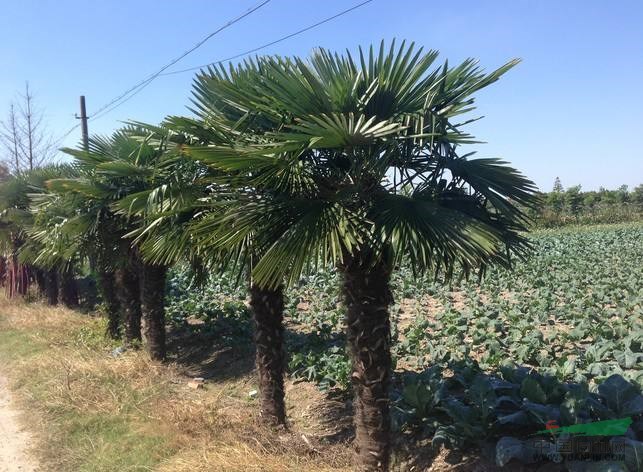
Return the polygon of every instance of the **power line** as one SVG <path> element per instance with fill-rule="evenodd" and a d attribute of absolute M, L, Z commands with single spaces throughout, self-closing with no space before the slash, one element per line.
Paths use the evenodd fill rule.
<path fill-rule="evenodd" d="M 175 75 L 181 73 L 190 72 L 196 70 L 230 61 L 253 53 L 279 43 L 311 30 L 342 16 L 351 12 L 375 0 L 366 0 L 315 23 L 272 41 L 251 49 L 217 61 L 202 65 L 171 72 L 164 72 L 164 71 L 195 50 L 213 36 L 249 15 L 271 1 L 272 0 L 265 0 L 241 15 L 230 21 L 214 32 L 209 35 L 192 48 L 165 66 L 155 73 L 149 76 L 100 108 L 89 117 L 90 120 L 96 119 L 102 117 L 131 99 L 140 92 L 159 76 Z M 68 136 L 81 125 L 77 124 L 64 134 L 59 140 L 59 142 Z"/>
<path fill-rule="evenodd" d="M 176 58 L 174 59 L 154 73 L 144 79 L 107 103 L 94 112 L 90 117 L 91 120 L 115 103 L 119 101 L 138 88 L 147 86 L 150 82 L 159 76 L 164 71 L 197 49 L 214 36 L 248 16 L 271 1 L 272 0 L 263 0 L 263 1 L 247 10 L 247 11 L 231 20 L 213 32 L 208 35 L 192 47 Z"/>
<path fill-rule="evenodd" d="M 183 73 L 226 62 L 248 55 L 271 46 L 313 29 L 374 1 L 375 0 L 366 0 L 325 19 L 270 42 L 246 51 L 215 62 L 210 63 L 181 70 L 161 73 L 154 77 L 148 79 L 140 84 L 138 88 L 132 88 L 126 92 L 121 96 L 122 100 L 112 106 L 104 111 L 98 117 L 95 113 L 91 118 L 100 118 L 131 99 L 139 93 L 157 77 Z"/>
<path fill-rule="evenodd" d="M 75 125 L 57 139 L 52 146 L 57 148 L 70 134 L 78 128 L 80 127 L 80 123 Z"/>
<path fill-rule="evenodd" d="M 313 29 L 337 18 L 344 15 L 373 1 L 374 0 L 366 0 L 334 15 L 318 22 L 270 42 L 265 44 L 230 57 L 206 64 L 189 68 L 176 71 L 167 72 L 160 74 L 162 76 L 178 74 L 205 68 L 209 66 L 216 65 L 233 60 L 271 46 Z"/>
<path fill-rule="evenodd" d="M 111 101 L 112 106 L 109 108 L 103 107 L 92 115 L 89 120 L 97 119 L 109 113 L 113 110 L 117 108 L 128 101 L 141 91 L 147 87 L 156 77 L 148 79 L 147 80 L 138 84 L 137 88 L 132 88 L 120 96 L 119 101 Z"/>
<path fill-rule="evenodd" d="M 90 120 L 98 118 L 108 113 L 115 108 L 129 99 L 144 88 L 167 69 L 201 46 L 215 35 L 251 14 L 271 1 L 272 0 L 264 0 L 259 3 L 245 12 L 229 21 L 221 27 L 208 35 L 189 49 L 156 72 L 147 77 L 112 100 L 95 111 L 89 118 Z M 67 131 L 56 141 L 57 145 L 61 142 L 80 126 L 78 123 Z M 121 100 L 126 97 L 128 98 L 122 102 Z"/>

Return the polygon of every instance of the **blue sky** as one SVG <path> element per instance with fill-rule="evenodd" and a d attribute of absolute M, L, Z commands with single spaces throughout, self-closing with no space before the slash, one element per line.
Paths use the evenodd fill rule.
<path fill-rule="evenodd" d="M 640 0 L 599 1 L 595 0 L 538 1 L 514 0 L 440 2 L 428 0 L 377 0 L 316 29 L 262 51 L 267 54 L 306 55 L 316 46 L 340 50 L 396 38 L 416 41 L 420 45 L 438 50 L 452 62 L 475 56 L 487 70 L 518 56 L 524 62 L 478 96 L 479 113 L 486 116 L 470 130 L 487 144 L 475 145 L 480 157 L 503 157 L 534 180 L 544 190 L 550 190 L 555 177 L 559 175 L 564 186 L 582 184 L 584 189 L 613 188 L 625 183 L 631 187 L 643 183 L 643 152 L 638 140 L 643 134 L 643 4 Z M 140 0 L 82 1 L 3 0 L 0 21 L 0 56 L 3 62 L 0 77 L 0 117 L 28 80 L 55 136 L 74 126 L 79 94 L 86 94 L 89 114 L 175 57 L 232 18 L 259 2 L 255 0 L 224 1 L 220 0 Z M 224 58 L 270 41 L 359 3 L 355 0 L 275 0 L 217 36 L 173 67 L 179 69 Z M 158 123 L 167 114 L 186 114 L 193 75 L 189 73 L 161 77 L 118 109 L 89 123 L 90 133 L 109 133 L 127 119 Z M 70 147 L 78 143 L 79 129 L 63 142 Z"/>

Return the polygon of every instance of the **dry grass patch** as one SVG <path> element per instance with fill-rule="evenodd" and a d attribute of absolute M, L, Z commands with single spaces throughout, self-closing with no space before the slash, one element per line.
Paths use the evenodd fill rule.
<path fill-rule="evenodd" d="M 260 425 L 257 418 L 258 404 L 247 395 L 256 385 L 253 373 L 206 383 L 205 389 L 193 390 L 188 388 L 183 366 L 157 364 L 148 360 L 144 351 L 128 351 L 116 357 L 110 355 L 116 345 L 104 337 L 104 320 L 64 309 L 10 301 L 0 298 L 0 356 L 4 361 L 1 367 L 21 403 L 28 427 L 36 433 L 36 453 L 45 472 L 134 470 L 175 471 L 316 471 L 349 470 L 350 450 L 345 442 L 329 444 L 319 441 L 314 434 L 303 436 L 300 430 L 310 432 L 298 419 L 290 432 L 269 431 Z"/>

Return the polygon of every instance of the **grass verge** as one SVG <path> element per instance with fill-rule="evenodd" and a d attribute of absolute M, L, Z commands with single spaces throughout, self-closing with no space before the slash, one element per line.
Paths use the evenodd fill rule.
<path fill-rule="evenodd" d="M 35 436 L 34 452 L 43 471 L 168 471 L 314 471 L 349 470 L 350 454 L 346 443 L 320 445 L 302 437 L 296 424 L 290 432 L 271 432 L 261 427 L 256 418 L 257 404 L 247 394 L 255 385 L 254 374 L 246 374 L 207 384 L 205 389 L 194 390 L 187 388 L 186 379 L 174 365 L 161 366 L 148 360 L 144 352 L 129 351 L 117 357 L 109 355 L 115 345 L 104 338 L 104 320 L 58 308 L 47 307 L 37 303 L 28 304 L 0 299 L 0 369 L 6 377 L 23 410 L 25 424 Z"/>

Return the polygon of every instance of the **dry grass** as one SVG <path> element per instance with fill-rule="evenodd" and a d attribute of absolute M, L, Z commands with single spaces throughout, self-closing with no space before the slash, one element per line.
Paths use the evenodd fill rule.
<path fill-rule="evenodd" d="M 291 430 L 278 432 L 265 429 L 258 422 L 256 401 L 248 397 L 248 391 L 256 388 L 254 374 L 248 374 L 208 383 L 204 389 L 192 390 L 187 387 L 187 379 L 176 366 L 151 363 L 144 352 L 129 351 L 117 358 L 110 355 L 115 345 L 103 338 L 104 320 L 64 309 L 9 301 L 0 297 L 0 366 L 22 404 L 28 426 L 37 435 L 34 450 L 44 471 L 192 471 L 324 471 L 349 470 L 351 451 L 346 441 L 327 441 L 327 422 L 320 415 L 328 414 L 327 410 L 310 408 L 307 398 L 313 394 L 303 385 L 289 385 L 289 414 L 294 418 Z"/>

